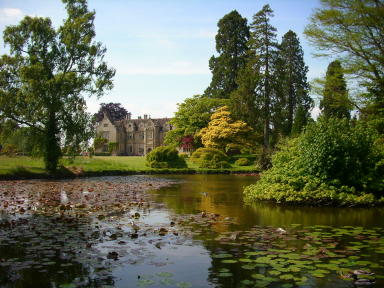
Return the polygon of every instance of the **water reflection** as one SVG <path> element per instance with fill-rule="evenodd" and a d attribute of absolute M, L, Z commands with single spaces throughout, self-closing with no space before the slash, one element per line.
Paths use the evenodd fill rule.
<path fill-rule="evenodd" d="M 218 214 L 236 219 L 241 228 L 245 229 L 256 225 L 281 227 L 299 223 L 305 226 L 316 225 L 342 226 L 347 225 L 369 227 L 384 227 L 384 222 L 381 220 L 384 216 L 384 208 L 343 208 L 321 207 L 289 206 L 285 206 L 262 202 L 247 206 L 243 202 L 242 191 L 245 186 L 255 183 L 257 180 L 256 176 L 234 175 L 184 175 L 182 176 L 173 176 L 169 178 L 181 181 L 178 185 L 164 188 L 159 191 L 154 191 L 155 198 L 158 202 L 165 203 L 174 213 L 181 214 L 187 214 L 198 213 L 203 211 Z"/>

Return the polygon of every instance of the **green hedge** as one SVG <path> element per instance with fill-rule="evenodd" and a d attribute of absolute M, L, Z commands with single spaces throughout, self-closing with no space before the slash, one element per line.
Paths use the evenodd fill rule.
<path fill-rule="evenodd" d="M 247 166 L 251 164 L 252 163 L 248 160 L 250 159 L 244 158 L 240 158 L 236 160 L 235 163 L 238 166 Z"/>
<path fill-rule="evenodd" d="M 174 148 L 169 146 L 161 146 L 154 149 L 149 153 L 146 156 L 146 165 L 152 168 L 186 168 L 187 166 L 185 159 L 181 157 L 178 155 L 178 151 Z"/>
<path fill-rule="evenodd" d="M 190 159 L 193 163 L 197 164 L 199 168 L 218 169 L 227 168 L 231 167 L 228 156 L 220 150 L 212 148 L 199 148 L 191 155 Z"/>

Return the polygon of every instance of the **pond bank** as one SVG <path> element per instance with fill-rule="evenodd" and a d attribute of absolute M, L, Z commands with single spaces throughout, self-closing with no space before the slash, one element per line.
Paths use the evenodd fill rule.
<path fill-rule="evenodd" d="M 67 169 L 65 170 L 60 170 L 57 174 L 41 173 L 33 173 L 26 171 L 17 171 L 13 174 L 0 174 L 0 181 L 18 180 L 47 179 L 67 179 L 86 178 L 90 177 L 113 176 L 147 175 L 175 175 L 212 174 L 228 174 L 251 175 L 258 175 L 260 170 L 243 170 L 221 169 L 162 169 L 140 170 L 131 171 L 119 170 L 93 171 L 82 171 L 78 172 Z"/>
<path fill-rule="evenodd" d="M 230 174 L 256 173 L 260 171 L 254 166 L 238 166 L 233 164 L 231 168 L 225 169 L 202 169 L 197 167 L 192 163 L 188 162 L 188 168 L 178 169 L 155 169 L 146 166 L 145 157 L 127 156 L 96 156 L 91 158 L 79 156 L 74 159 L 64 158 L 60 160 L 60 165 L 56 174 L 50 174 L 45 171 L 42 159 L 38 159 L 25 156 L 10 157 L 4 156 L 0 156 L 0 180 L 35 179 L 67 179 L 98 176 L 116 176 L 129 175 L 178 174 Z"/>

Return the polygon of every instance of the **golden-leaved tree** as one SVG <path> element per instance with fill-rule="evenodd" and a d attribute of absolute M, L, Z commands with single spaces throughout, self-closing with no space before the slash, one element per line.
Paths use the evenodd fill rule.
<path fill-rule="evenodd" d="M 239 120 L 235 121 L 232 119 L 231 114 L 227 105 L 222 107 L 218 108 L 216 112 L 212 114 L 211 119 L 207 127 L 200 130 L 198 134 L 201 138 L 202 142 L 205 147 L 218 149 L 223 150 L 227 152 L 231 147 L 236 146 L 240 147 L 249 146 L 252 144 L 251 137 L 252 139 L 252 128 L 248 126 L 248 124 L 244 122 Z"/>

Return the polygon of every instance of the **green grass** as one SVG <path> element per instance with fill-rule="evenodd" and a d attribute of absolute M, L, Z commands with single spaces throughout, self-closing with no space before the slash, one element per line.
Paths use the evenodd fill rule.
<path fill-rule="evenodd" d="M 59 172 L 59 174 L 69 175 L 74 174 L 97 175 L 103 174 L 146 173 L 179 173 L 194 172 L 198 173 L 233 172 L 254 172 L 257 170 L 254 165 L 246 166 L 240 166 L 232 165 L 232 168 L 219 170 L 211 169 L 203 169 L 199 168 L 193 163 L 187 160 L 188 169 L 153 169 L 145 165 L 145 157 L 137 156 L 95 156 L 91 158 L 79 156 L 72 160 L 66 157 L 60 160 L 60 165 L 64 167 Z M 0 177 L 4 178 L 11 177 L 28 177 L 39 176 L 43 177 L 48 175 L 44 169 L 44 163 L 42 159 L 31 158 L 26 156 L 18 156 L 14 157 L 0 156 Z"/>

